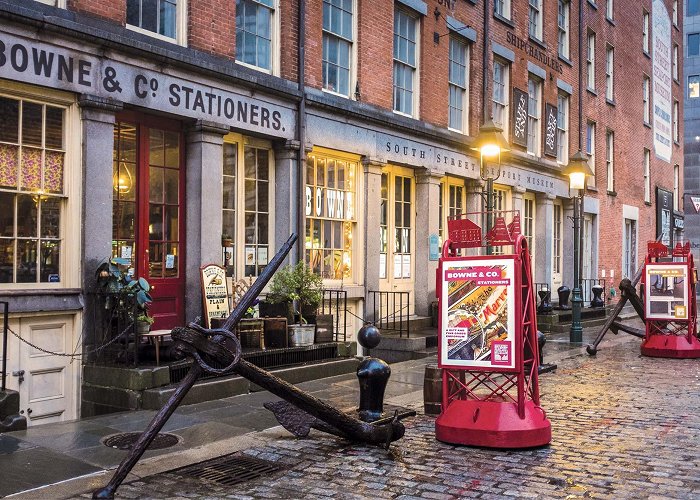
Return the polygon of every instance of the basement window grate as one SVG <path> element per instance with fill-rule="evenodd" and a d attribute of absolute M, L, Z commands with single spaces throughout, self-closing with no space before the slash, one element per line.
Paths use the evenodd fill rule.
<path fill-rule="evenodd" d="M 122 450 L 130 450 L 142 434 L 139 432 L 129 432 L 110 435 L 103 438 L 102 441 L 105 446 Z M 156 435 L 156 436 L 148 448 L 148 450 L 154 450 L 172 447 L 180 442 L 180 439 L 177 435 L 162 433 Z"/>
<path fill-rule="evenodd" d="M 227 455 L 225 456 L 176 469 L 167 473 L 184 478 L 194 478 L 212 481 L 225 486 L 232 486 L 255 479 L 259 477 L 279 471 L 281 467 L 275 463 L 243 455 Z"/>

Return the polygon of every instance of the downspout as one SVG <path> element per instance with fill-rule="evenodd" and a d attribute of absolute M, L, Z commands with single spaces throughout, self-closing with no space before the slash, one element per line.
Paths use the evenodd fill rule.
<path fill-rule="evenodd" d="M 488 72 L 491 71 L 488 64 L 489 58 L 489 32 L 490 28 L 489 17 L 489 10 L 490 0 L 484 0 L 483 42 L 482 67 L 482 93 L 483 115 L 482 123 L 486 122 L 487 116 L 490 120 L 492 117 L 492 111 L 489 111 L 490 107 L 488 105 Z"/>
<path fill-rule="evenodd" d="M 582 118 L 583 116 L 582 101 L 583 92 L 582 87 L 584 85 L 583 78 L 583 48 L 584 14 L 584 0 L 579 0 L 578 5 L 579 14 L 578 31 L 578 56 L 579 61 L 578 68 L 578 124 L 579 134 L 578 147 L 579 151 L 583 151 L 583 139 Z"/>
<path fill-rule="evenodd" d="M 306 99 L 305 92 L 305 18 L 306 0 L 299 0 L 298 21 L 299 25 L 298 32 L 298 88 L 301 92 L 301 97 L 298 108 L 297 125 L 297 137 L 299 144 L 297 170 L 297 191 L 298 195 L 297 220 L 297 261 L 304 261 L 305 233 L 305 204 L 304 200 L 305 182 L 305 165 L 306 161 L 305 146 L 306 115 L 305 108 Z"/>

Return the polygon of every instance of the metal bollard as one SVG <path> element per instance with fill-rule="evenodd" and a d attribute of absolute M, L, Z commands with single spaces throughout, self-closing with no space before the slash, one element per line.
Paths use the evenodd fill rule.
<path fill-rule="evenodd" d="M 546 342 L 546 337 L 542 332 L 538 330 L 537 332 L 538 354 L 539 365 L 538 366 L 538 374 L 544 373 L 555 370 L 558 366 L 555 364 L 545 364 L 543 357 L 543 348 Z"/>
<path fill-rule="evenodd" d="M 360 386 L 360 400 L 358 412 L 360 420 L 367 422 L 373 422 L 382 418 L 384 393 L 392 370 L 385 361 L 367 356 L 360 364 L 357 370 L 357 375 Z M 364 349 L 372 349 L 380 343 L 381 337 L 379 330 L 374 325 L 364 325 L 358 333 L 358 342 Z"/>
<path fill-rule="evenodd" d="M 571 291 L 568 286 L 563 285 L 558 287 L 557 291 L 559 299 L 558 309 L 567 310 L 571 309 L 571 307 L 568 303 Z"/>

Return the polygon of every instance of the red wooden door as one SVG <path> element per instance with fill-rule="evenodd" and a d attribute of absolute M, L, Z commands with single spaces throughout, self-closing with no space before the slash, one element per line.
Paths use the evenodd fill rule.
<path fill-rule="evenodd" d="M 129 141 L 121 139 L 121 130 L 127 131 L 131 128 L 135 144 L 134 166 L 135 191 L 130 200 L 128 194 L 124 196 L 119 192 L 115 198 L 115 255 L 131 255 L 135 275 L 146 278 L 154 289 L 150 292 L 154 300 L 149 310 L 156 320 L 152 329 L 170 329 L 184 324 L 185 259 L 184 192 L 184 140 L 180 125 L 174 122 L 124 112 L 115 130 L 120 143 Z M 124 176 L 124 161 L 115 166 L 115 175 L 121 180 Z M 123 216 L 125 210 L 134 212 L 133 218 Z M 124 229 L 125 224 L 132 224 L 133 229 Z M 120 149 L 118 159 L 122 157 L 121 145 L 117 145 Z M 122 246 L 127 246 L 127 251 L 122 250 Z"/>

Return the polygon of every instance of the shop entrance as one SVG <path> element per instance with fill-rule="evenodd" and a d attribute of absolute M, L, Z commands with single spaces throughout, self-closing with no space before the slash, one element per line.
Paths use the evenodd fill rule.
<path fill-rule="evenodd" d="M 184 168 L 183 137 L 179 123 L 128 113 L 119 116 L 115 128 L 113 179 L 114 192 L 113 203 L 113 256 L 130 260 L 133 274 L 147 279 L 152 286 L 153 303 L 150 310 L 155 319 L 154 329 L 169 329 L 184 324 L 184 258 L 185 254 L 184 233 Z"/>
<path fill-rule="evenodd" d="M 409 292 L 408 298 L 401 301 L 397 299 L 395 308 L 401 304 L 401 315 L 409 315 L 414 313 L 414 307 L 415 231 L 415 213 L 414 209 L 415 197 L 415 178 L 411 169 L 392 166 L 383 169 L 381 178 L 380 247 L 380 290 L 388 292 Z M 399 313 L 399 311 L 387 311 L 383 314 Z"/>

